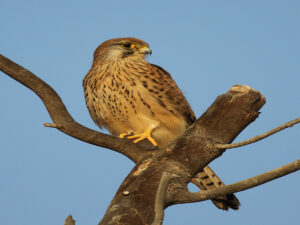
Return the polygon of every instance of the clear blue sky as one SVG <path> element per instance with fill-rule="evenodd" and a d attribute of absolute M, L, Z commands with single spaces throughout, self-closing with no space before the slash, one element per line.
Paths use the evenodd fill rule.
<path fill-rule="evenodd" d="M 234 84 L 245 84 L 261 91 L 267 99 L 267 104 L 263 107 L 259 118 L 240 135 L 236 141 L 246 139 L 300 116 L 300 28 L 300 0 L 202 1 L 75 1 L 1 0 L 0 17 L 0 52 L 33 72 L 51 85 L 60 95 L 73 117 L 79 122 L 93 129 L 98 129 L 91 120 L 85 105 L 81 82 L 91 65 L 93 51 L 102 41 L 117 37 L 132 36 L 148 41 L 154 54 L 148 60 L 168 70 L 181 88 L 198 116 L 202 114 L 217 96 L 225 92 Z M 67 136 L 54 129 L 42 127 L 43 122 L 52 122 L 39 97 L 1 72 L 0 77 L 0 210 L 0 224 L 11 225 L 19 224 L 48 225 L 61 225 L 68 214 L 72 214 L 79 225 L 97 224 L 104 214 L 117 189 L 133 166 L 132 162 L 120 154 L 84 143 Z M 242 204 L 240 211 L 223 212 L 217 209 L 209 202 L 172 206 L 166 210 L 164 225 L 183 225 L 215 224 L 248 225 L 259 224 L 263 225 L 300 224 L 300 172 L 237 194 Z M 212 163 L 212 167 L 226 183 L 235 182 L 283 165 L 299 158 L 300 152 L 300 124 L 253 145 L 228 151 L 220 158 Z"/>

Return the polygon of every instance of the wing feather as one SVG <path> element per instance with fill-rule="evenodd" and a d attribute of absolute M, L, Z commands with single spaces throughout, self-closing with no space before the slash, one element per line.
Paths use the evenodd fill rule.
<path fill-rule="evenodd" d="M 183 117 L 187 124 L 190 125 L 196 120 L 195 114 L 189 104 L 184 95 L 177 85 L 176 83 L 168 72 L 159 66 L 152 64 L 150 64 L 150 73 L 159 79 L 155 82 L 160 82 L 160 86 L 161 86 L 165 88 L 160 92 L 162 92 L 163 100 L 157 97 L 157 101 L 161 104 L 166 104 L 174 111 Z"/>

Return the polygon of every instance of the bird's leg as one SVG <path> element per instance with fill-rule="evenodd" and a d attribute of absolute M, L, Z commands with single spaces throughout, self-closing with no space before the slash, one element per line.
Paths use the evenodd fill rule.
<path fill-rule="evenodd" d="M 153 139 L 151 135 L 152 133 L 153 128 L 151 128 L 147 130 L 143 133 L 142 134 L 138 134 L 126 137 L 128 139 L 133 139 L 138 138 L 132 142 L 137 143 L 145 139 L 149 140 L 152 144 L 154 146 L 158 146 L 157 142 Z"/>

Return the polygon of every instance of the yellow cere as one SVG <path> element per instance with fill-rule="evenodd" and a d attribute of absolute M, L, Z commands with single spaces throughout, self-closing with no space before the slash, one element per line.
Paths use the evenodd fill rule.
<path fill-rule="evenodd" d="M 147 46 L 143 46 L 139 48 L 142 50 L 143 49 L 147 49 L 149 47 Z"/>

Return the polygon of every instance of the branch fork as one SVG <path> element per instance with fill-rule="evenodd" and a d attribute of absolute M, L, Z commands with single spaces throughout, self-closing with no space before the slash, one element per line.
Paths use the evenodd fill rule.
<path fill-rule="evenodd" d="M 197 202 L 248 189 L 296 171 L 300 169 L 300 159 L 296 161 L 263 174 L 226 186 L 194 193 L 188 192 L 187 185 L 195 175 L 212 161 L 218 157 L 227 149 L 239 147 L 256 142 L 300 122 L 300 117 L 263 134 L 239 143 L 229 144 L 235 139 L 237 135 L 258 117 L 260 108 L 265 104 L 265 98 L 257 91 L 246 85 L 234 85 L 227 93 L 220 95 L 201 117 L 180 137 L 164 149 L 153 150 L 147 142 L 135 144 L 130 141 L 92 130 L 76 122 L 70 115 L 58 94 L 46 83 L 26 69 L 20 66 L 2 55 L 0 55 L 0 70 L 36 93 L 44 103 L 54 123 L 45 123 L 44 126 L 55 128 L 68 135 L 85 142 L 119 152 L 134 161 L 136 165 L 121 185 L 99 225 L 109 224 L 114 225 L 144 225 L 148 224 L 157 225 L 162 224 L 164 208 L 174 204 Z M 76 225 L 71 215 L 65 220 L 65 225 Z"/>

